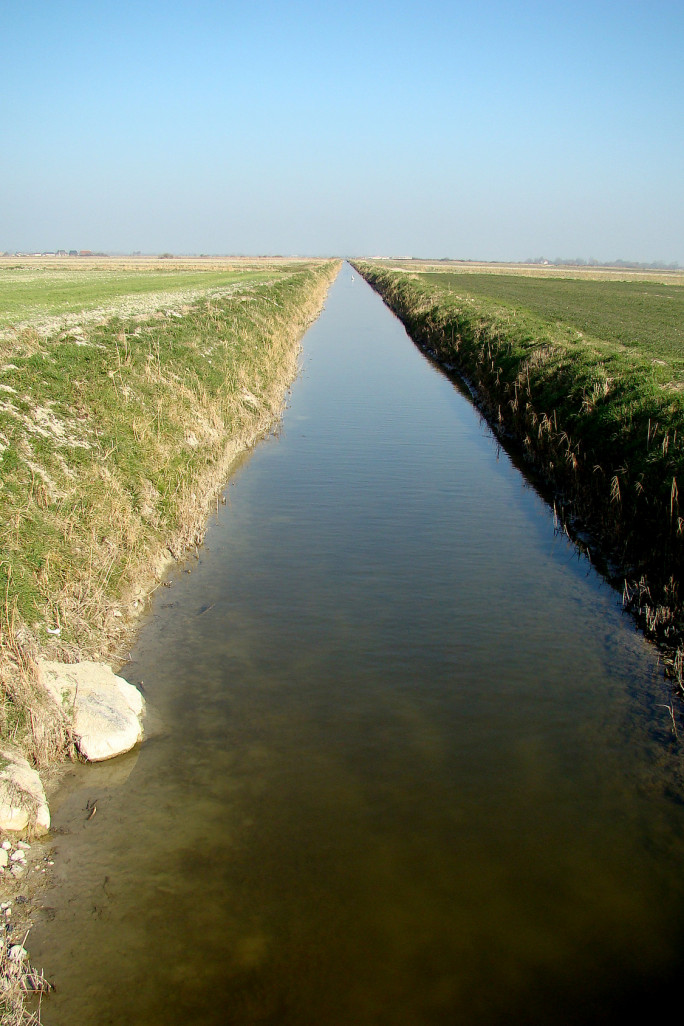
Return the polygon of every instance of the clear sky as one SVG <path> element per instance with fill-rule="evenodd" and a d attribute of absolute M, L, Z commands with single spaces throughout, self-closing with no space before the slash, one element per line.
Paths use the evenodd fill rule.
<path fill-rule="evenodd" d="M 112 252 L 346 255 L 404 255 L 501 260 L 571 257 L 684 263 L 684 3 L 680 0 L 573 0 L 392 0 L 30 0 L 0 0 L 0 250 L 92 249 Z"/>

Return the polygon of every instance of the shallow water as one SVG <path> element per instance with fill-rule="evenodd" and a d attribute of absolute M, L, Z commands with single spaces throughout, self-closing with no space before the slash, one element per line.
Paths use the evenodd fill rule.
<path fill-rule="evenodd" d="M 45 1026 L 65 1024 L 412 1024 L 586 1023 L 619 1021 L 627 1011 L 664 1011 L 682 975 L 684 816 L 680 747 L 669 731 L 668 696 L 652 652 L 621 613 L 618 597 L 554 528 L 552 514 L 511 463 L 460 390 L 419 353 L 376 295 L 345 265 L 304 345 L 302 369 L 278 435 L 262 443 L 233 478 L 201 552 L 170 575 L 122 674 L 145 689 L 154 733 L 137 751 L 105 765 L 75 768 L 54 805 L 56 877 L 28 946 L 59 987 L 42 1005 Z M 98 813 L 87 822 L 86 803 L 96 799 Z"/>

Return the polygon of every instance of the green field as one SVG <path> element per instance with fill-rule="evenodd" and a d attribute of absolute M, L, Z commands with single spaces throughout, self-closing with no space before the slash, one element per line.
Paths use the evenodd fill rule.
<path fill-rule="evenodd" d="M 207 261 L 204 266 L 189 261 L 186 266 L 169 261 L 148 261 L 134 267 L 127 261 L 111 260 L 94 262 L 74 260 L 67 263 L 61 262 L 55 264 L 19 263 L 9 260 L 0 261 L 0 331 L 67 316 L 72 318 L 88 311 L 119 312 L 136 312 L 175 301 L 192 300 L 209 291 L 220 293 L 238 284 L 267 280 L 280 273 L 297 270 L 296 262 L 233 262 Z"/>
<path fill-rule="evenodd" d="M 486 299 L 539 316 L 547 322 L 570 325 L 577 330 L 626 347 L 639 347 L 643 352 L 662 359 L 684 359 L 684 289 L 682 285 L 640 281 L 601 281 L 573 278 L 542 277 L 538 278 L 508 274 L 461 274 L 436 272 L 418 274 L 418 278 L 454 294 Z"/>

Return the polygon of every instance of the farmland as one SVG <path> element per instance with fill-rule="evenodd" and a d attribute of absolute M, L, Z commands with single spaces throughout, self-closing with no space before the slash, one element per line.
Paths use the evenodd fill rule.
<path fill-rule="evenodd" d="M 114 312 L 123 315 L 139 314 L 192 301 L 210 292 L 218 295 L 241 284 L 272 279 L 276 267 L 293 271 L 305 265 L 298 261 L 221 260 L 217 258 L 201 260 L 137 259 L 55 259 L 47 261 L 36 258 L 21 261 L 3 257 L 0 261 L 0 338 L 28 328 L 45 332 L 65 323 L 90 322 Z"/>
<path fill-rule="evenodd" d="M 419 278 L 454 295 L 462 295 L 505 305 L 516 311 L 529 311 L 549 323 L 570 324 L 579 331 L 626 348 L 639 348 L 655 357 L 668 360 L 684 359 L 684 289 L 681 284 L 647 281 L 613 281 L 584 278 L 533 277 L 510 275 L 477 274 L 458 275 L 438 273 L 423 273 Z"/>

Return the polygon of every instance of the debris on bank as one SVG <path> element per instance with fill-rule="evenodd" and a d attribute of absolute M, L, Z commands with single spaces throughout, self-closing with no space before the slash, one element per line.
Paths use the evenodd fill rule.
<path fill-rule="evenodd" d="M 31 926 L 32 900 L 24 891 L 34 890 L 28 874 L 45 874 L 54 863 L 49 853 L 37 858 L 31 844 L 22 840 L 10 840 L 6 838 L 0 844 L 0 908 L 0 1011 L 3 1023 L 26 1024 L 39 1023 L 40 1016 L 26 1010 L 24 1003 L 27 996 L 51 992 L 53 987 L 42 971 L 31 965 L 26 946 Z"/>

